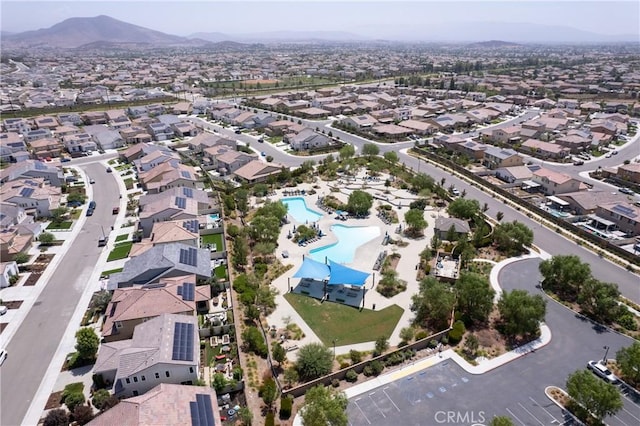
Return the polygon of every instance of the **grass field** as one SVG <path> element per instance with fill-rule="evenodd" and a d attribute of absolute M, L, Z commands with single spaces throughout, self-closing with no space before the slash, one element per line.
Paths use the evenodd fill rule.
<path fill-rule="evenodd" d="M 101 273 L 101 275 L 108 276 L 115 273 L 121 272 L 124 269 L 122 268 L 117 268 L 115 269 L 104 271 Z"/>
<path fill-rule="evenodd" d="M 47 227 L 47 229 L 52 230 L 62 229 L 67 230 L 65 229 L 70 229 L 73 223 L 72 221 L 64 221 L 62 222 L 51 222 Z"/>
<path fill-rule="evenodd" d="M 202 238 L 202 245 L 206 247 L 206 244 L 216 244 L 216 251 L 222 251 L 224 250 L 224 246 L 222 240 L 222 234 L 211 234 L 207 235 L 204 235 L 200 238 Z"/>
<path fill-rule="evenodd" d="M 129 234 L 121 234 L 116 237 L 115 242 L 118 242 L 127 240 L 129 236 Z"/>
<path fill-rule="evenodd" d="M 227 278 L 226 265 L 219 265 L 219 266 L 215 268 L 214 272 L 217 279 L 225 279 Z"/>
<path fill-rule="evenodd" d="M 124 183 L 127 190 L 133 189 L 133 178 L 126 178 L 125 180 L 124 178 Z"/>
<path fill-rule="evenodd" d="M 331 346 L 335 338 L 339 346 L 366 342 L 375 340 L 380 336 L 390 337 L 404 310 L 395 304 L 379 311 L 365 310 L 360 311 L 356 308 L 337 303 L 329 302 L 321 303 L 314 298 L 294 293 L 287 293 L 284 297 L 293 307 L 326 346 Z"/>
<path fill-rule="evenodd" d="M 125 243 L 120 243 L 116 245 L 116 246 L 109 254 L 107 261 L 108 262 L 121 259 L 127 258 L 132 247 L 133 242 L 123 242 Z"/>

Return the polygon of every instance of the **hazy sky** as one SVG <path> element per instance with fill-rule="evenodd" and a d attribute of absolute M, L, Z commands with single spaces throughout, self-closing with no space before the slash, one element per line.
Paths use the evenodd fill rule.
<path fill-rule="evenodd" d="M 550 2 L 533 0 L 525 1 L 516 0 L 494 1 L 473 0 L 461 1 L 454 0 L 444 1 L 417 0 L 413 1 L 367 1 L 361 0 L 339 1 L 303 0 L 291 1 L 244 0 L 228 1 L 123 1 L 119 0 L 107 1 L 35 1 L 29 0 L 11 1 L 1 0 L 0 5 L 2 30 L 16 32 L 46 28 L 70 17 L 106 15 L 123 21 L 172 34 L 185 36 L 197 32 L 219 32 L 234 34 L 279 30 L 346 31 L 373 38 L 412 39 L 412 34 L 425 33 L 430 27 L 459 24 L 463 32 L 465 23 L 487 22 L 529 23 L 572 27 L 580 30 L 609 35 L 625 34 L 640 35 L 640 1 L 583 1 L 567 0 Z"/>

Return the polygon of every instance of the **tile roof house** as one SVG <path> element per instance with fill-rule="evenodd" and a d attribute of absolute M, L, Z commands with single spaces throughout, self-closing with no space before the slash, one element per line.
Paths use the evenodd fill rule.
<path fill-rule="evenodd" d="M 318 133 L 311 129 L 308 128 L 296 134 L 294 133 L 284 135 L 283 141 L 289 143 L 294 151 L 308 150 L 314 148 L 319 148 L 328 146 L 332 141 L 325 135 Z"/>
<path fill-rule="evenodd" d="M 14 132 L 4 132 L 0 134 L 0 146 L 2 149 L 3 156 L 2 154 L 3 161 L 9 161 L 13 153 L 24 151 L 26 150 L 26 145 L 22 137 L 18 133 Z"/>
<path fill-rule="evenodd" d="M 128 148 L 124 151 L 120 152 L 119 157 L 123 160 L 127 162 L 131 162 L 137 159 L 156 151 L 160 151 L 169 153 L 172 152 L 169 148 L 165 146 L 157 145 L 150 143 L 138 143 Z"/>
<path fill-rule="evenodd" d="M 185 187 L 174 187 L 160 193 L 150 194 L 145 194 L 140 197 L 139 202 L 140 209 L 144 210 L 147 205 L 155 203 L 162 199 L 173 200 L 177 197 L 181 197 L 193 199 L 197 202 L 197 209 L 199 213 L 210 210 L 215 210 L 219 208 L 217 198 L 209 196 L 209 193 L 201 189 Z"/>
<path fill-rule="evenodd" d="M 0 289 L 8 287 L 11 285 L 11 277 L 19 275 L 19 271 L 17 263 L 14 261 L 4 261 L 0 263 Z M 9 259 L 4 257 L 3 257 L 3 259 Z"/>
<path fill-rule="evenodd" d="M 181 160 L 179 155 L 172 151 L 156 150 L 133 161 L 134 164 L 138 173 L 145 172 L 163 163 L 168 162 L 175 168 L 179 164 Z"/>
<path fill-rule="evenodd" d="M 37 160 L 28 160 L 13 164 L 4 169 L 0 170 L 0 183 L 6 183 L 6 182 L 22 178 L 41 178 L 53 186 L 60 187 L 64 181 L 64 177 L 61 168 L 56 167 L 44 162 Z"/>
<path fill-rule="evenodd" d="M 199 249 L 199 242 L 200 238 L 199 233 L 199 221 L 196 219 L 190 219 L 186 220 L 166 221 L 153 223 L 149 238 L 142 239 L 140 243 L 134 243 L 129 254 L 131 258 L 139 255 L 155 245 L 172 243 L 177 242 L 193 246 Z"/>
<path fill-rule="evenodd" d="M 586 215 L 594 213 L 599 205 L 602 204 L 626 202 L 627 200 L 625 195 L 618 193 L 612 193 L 608 191 L 580 191 L 578 192 L 571 192 L 558 195 L 559 198 L 569 203 L 570 210 L 578 215 Z"/>
<path fill-rule="evenodd" d="M 138 177 L 144 188 L 150 193 L 162 192 L 173 187 L 182 187 L 201 188 L 203 185 L 198 176 L 194 168 L 180 163 L 174 165 L 172 162 L 164 162 L 145 172 L 139 173 Z"/>
<path fill-rule="evenodd" d="M 30 179 L 18 179 L 5 184 L 0 187 L 0 200 L 4 203 L 10 203 L 15 205 L 24 209 L 26 213 L 35 217 L 49 217 L 54 209 L 60 207 L 61 189 L 45 184 L 44 179 L 40 178 L 34 178 Z"/>
<path fill-rule="evenodd" d="M 360 130 L 373 127 L 374 125 L 378 124 L 378 120 L 371 116 L 372 115 L 364 114 L 363 115 L 353 116 L 346 118 L 341 121 L 341 124 L 348 126 L 353 127 Z"/>
<path fill-rule="evenodd" d="M 398 123 L 399 126 L 408 128 L 415 134 L 422 135 L 426 135 L 431 134 L 435 132 L 435 128 L 433 125 L 423 121 L 409 119 Z"/>
<path fill-rule="evenodd" d="M 413 132 L 411 129 L 393 124 L 381 124 L 373 127 L 372 132 L 380 136 L 393 139 L 400 139 L 406 137 Z"/>
<path fill-rule="evenodd" d="M 455 236 L 456 242 L 460 236 L 469 234 L 470 230 L 469 226 L 468 221 L 456 218 L 444 217 L 437 217 L 434 227 L 434 232 L 440 240 L 448 240 L 449 231 L 452 226 Z"/>
<path fill-rule="evenodd" d="M 209 301 L 211 297 L 210 286 L 195 286 L 195 275 L 178 277 L 174 280 L 162 281 L 158 284 L 147 286 L 115 289 L 111 299 L 106 309 L 106 313 L 101 333 L 104 341 L 109 342 L 119 340 L 132 339 L 135 327 L 151 318 L 157 317 L 163 314 L 176 314 L 192 316 L 196 315 L 196 302 Z"/>
<path fill-rule="evenodd" d="M 243 152 L 230 150 L 221 150 L 219 155 L 215 155 L 215 160 L 216 168 L 222 175 L 226 175 L 234 173 L 240 168 L 248 163 L 257 159 L 257 155 L 253 154 L 248 154 Z M 208 153 L 211 150 L 207 150 Z"/>
<path fill-rule="evenodd" d="M 163 314 L 136 326 L 132 339 L 102 343 L 94 368 L 94 373 L 101 376 L 105 382 L 113 384 L 114 395 L 120 398 L 141 395 L 162 383 L 185 384 L 193 384 L 199 377 L 200 350 L 197 317 L 175 314 Z"/>
<path fill-rule="evenodd" d="M 508 183 L 521 183 L 532 178 L 533 172 L 530 167 L 526 166 L 515 166 L 513 167 L 508 167 L 500 168 L 496 169 L 496 177 Z"/>
<path fill-rule="evenodd" d="M 548 158 L 553 158 L 560 159 L 569 156 L 569 149 L 557 144 L 546 142 L 535 139 L 529 139 L 521 145 L 521 149 L 543 159 Z"/>
<path fill-rule="evenodd" d="M 198 203 L 195 199 L 177 195 L 178 196 L 167 198 L 160 198 L 153 202 L 140 206 L 141 210 L 139 213 L 139 228 L 142 229 L 144 237 L 150 237 L 153 225 L 158 222 L 181 220 L 195 220 L 198 216 Z"/>
<path fill-rule="evenodd" d="M 640 235 L 640 207 L 637 206 L 628 202 L 614 202 L 612 203 L 600 204 L 596 209 L 595 215 L 604 219 L 615 223 L 618 229 L 633 237 Z"/>
<path fill-rule="evenodd" d="M 216 146 L 226 146 L 234 150 L 236 149 L 237 145 L 236 140 L 227 138 L 207 132 L 202 132 L 188 141 L 188 146 L 191 151 L 199 153 L 203 152 L 206 148 Z"/>
<path fill-rule="evenodd" d="M 125 263 L 123 271 L 109 275 L 108 289 L 112 290 L 119 288 L 156 283 L 165 278 L 187 275 L 196 275 L 196 279 L 201 280 L 209 279 L 211 274 L 211 266 L 210 251 L 205 249 L 198 249 L 182 243 L 173 243 L 154 246 L 140 255 L 130 259 Z"/>
<path fill-rule="evenodd" d="M 42 138 L 29 143 L 32 152 L 35 158 L 38 159 L 55 158 L 59 157 L 64 147 L 57 139 L 49 138 Z"/>
<path fill-rule="evenodd" d="M 120 403 L 99 415 L 89 422 L 86 426 L 148 426 L 152 425 L 175 426 L 193 425 L 206 426 L 213 426 L 222 425 L 215 391 L 211 387 L 199 386 L 190 386 L 162 383 L 142 395 L 124 399 Z"/>
<path fill-rule="evenodd" d="M 582 182 L 574 178 L 567 174 L 556 172 L 545 168 L 541 168 L 533 172 L 532 181 L 540 185 L 545 195 L 555 195 L 584 190 L 587 190 L 587 186 Z"/>
<path fill-rule="evenodd" d="M 523 159 L 515 150 L 500 148 L 493 146 L 489 146 L 484 151 L 483 164 L 490 169 L 495 169 L 505 167 L 511 167 L 524 165 Z"/>
<path fill-rule="evenodd" d="M 259 160 L 253 160 L 236 170 L 234 174 L 238 180 L 251 183 L 265 182 L 269 176 L 276 175 L 282 172 L 284 166 L 274 163 L 266 163 Z"/>
<path fill-rule="evenodd" d="M 632 163 L 620 165 L 617 169 L 616 175 L 618 178 L 631 183 L 640 184 L 640 163 Z"/>

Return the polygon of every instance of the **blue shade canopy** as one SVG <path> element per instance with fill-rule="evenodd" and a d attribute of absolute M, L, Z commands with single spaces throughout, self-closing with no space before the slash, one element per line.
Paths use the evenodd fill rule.
<path fill-rule="evenodd" d="M 328 278 L 330 274 L 329 266 L 323 263 L 314 260 L 308 257 L 305 257 L 303 263 L 297 272 L 292 276 L 295 278 L 308 278 L 316 280 L 324 280 Z"/>
<path fill-rule="evenodd" d="M 292 276 L 295 278 L 307 278 L 320 281 L 328 278 L 328 285 L 351 285 L 362 286 L 370 274 L 353 269 L 329 260 L 329 265 L 316 261 L 308 257 L 306 257 L 298 271 Z"/>
<path fill-rule="evenodd" d="M 341 284 L 363 286 L 369 275 L 368 273 L 353 269 L 329 260 L 330 278 L 328 284 L 330 285 Z"/>

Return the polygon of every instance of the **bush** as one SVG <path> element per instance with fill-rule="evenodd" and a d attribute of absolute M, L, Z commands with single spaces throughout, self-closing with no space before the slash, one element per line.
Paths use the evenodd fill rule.
<path fill-rule="evenodd" d="M 438 344 L 437 340 L 433 339 L 431 339 L 428 343 L 428 347 L 434 349 L 432 348 L 436 348 Z"/>
<path fill-rule="evenodd" d="M 351 369 L 347 371 L 347 372 L 345 375 L 345 380 L 348 382 L 352 383 L 358 380 L 358 374 L 355 370 Z"/>
<path fill-rule="evenodd" d="M 370 366 L 373 372 L 373 375 L 377 376 L 378 375 L 384 370 L 384 365 L 379 361 L 377 360 L 370 363 Z"/>
<path fill-rule="evenodd" d="M 43 422 L 43 426 L 69 426 L 69 417 L 67 413 L 64 409 L 55 409 L 50 411 L 49 411 Z"/>
<path fill-rule="evenodd" d="M 369 377 L 373 375 L 373 370 L 371 366 L 370 365 L 366 365 L 363 370 L 363 374 L 367 377 Z"/>
<path fill-rule="evenodd" d="M 625 312 L 617 318 L 616 322 L 621 326 L 628 330 L 632 331 L 636 331 L 637 329 L 637 324 L 636 322 L 633 314 L 629 312 Z"/>
<path fill-rule="evenodd" d="M 340 383 L 341 382 L 337 379 L 335 378 L 333 379 L 332 379 L 331 383 L 334 388 L 335 388 L 339 387 Z"/>
<path fill-rule="evenodd" d="M 265 420 L 265 426 L 275 426 L 275 418 L 274 413 L 270 411 L 270 412 L 267 413 Z"/>
<path fill-rule="evenodd" d="M 428 333 L 422 329 L 415 334 L 415 339 L 416 341 L 421 340 L 427 337 L 428 337 Z"/>
<path fill-rule="evenodd" d="M 350 350 L 349 354 L 352 364 L 354 364 L 358 363 L 362 361 L 362 353 L 356 350 L 352 350 L 354 349 Z"/>
<path fill-rule="evenodd" d="M 85 403 L 85 397 L 83 393 L 79 392 L 75 392 L 68 395 L 64 398 L 64 402 L 67 407 L 72 413 L 76 407 Z"/>
<path fill-rule="evenodd" d="M 466 330 L 465 329 L 464 323 L 460 320 L 459 320 L 454 323 L 452 330 L 449 331 L 449 341 L 453 344 L 457 344 L 462 338 Z"/>
<path fill-rule="evenodd" d="M 98 389 L 93 395 L 92 402 L 95 407 L 101 410 L 102 410 L 105 401 L 107 401 L 111 395 L 109 391 L 105 389 Z"/>
<path fill-rule="evenodd" d="M 351 364 L 349 362 L 345 361 L 341 361 L 339 367 L 340 369 L 344 369 L 350 366 Z"/>
<path fill-rule="evenodd" d="M 289 419 L 291 415 L 293 402 L 293 398 L 289 396 L 288 396 L 281 399 L 280 409 L 279 414 L 280 419 L 284 420 Z"/>
<path fill-rule="evenodd" d="M 73 411 L 72 417 L 75 422 L 79 425 L 84 425 L 90 422 L 93 418 L 93 410 L 90 406 L 82 404 L 83 405 L 77 405 Z"/>

